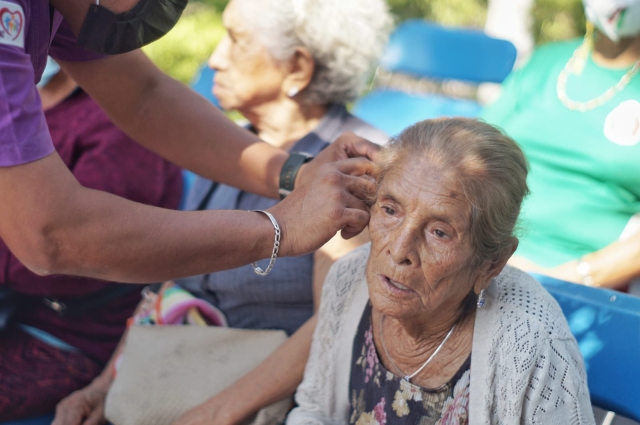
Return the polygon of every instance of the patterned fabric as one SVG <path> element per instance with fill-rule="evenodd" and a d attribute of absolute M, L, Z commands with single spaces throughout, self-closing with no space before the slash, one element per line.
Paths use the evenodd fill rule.
<path fill-rule="evenodd" d="M 72 392 L 88 385 L 102 370 L 102 365 L 79 353 L 59 350 L 29 335 L 18 328 L 14 328 L 0 335 L 0 422 L 36 416 L 52 412 L 58 402 Z"/>
<path fill-rule="evenodd" d="M 491 282 L 485 294 L 486 306 L 477 310 L 473 336 L 469 396 L 469 424 L 594 424 L 583 361 L 574 338 L 558 304 L 544 288 L 529 275 L 513 267 L 506 267 L 500 275 Z M 324 286 L 318 321 L 304 378 L 296 393 L 297 408 L 292 411 L 287 420 L 288 425 L 305 424 L 348 424 L 350 408 L 349 380 L 351 371 L 353 344 L 362 312 L 369 300 L 365 271 L 370 248 L 369 243 L 342 258 L 331 269 Z"/>
<path fill-rule="evenodd" d="M 166 285 L 161 294 L 155 294 L 151 293 L 147 295 L 148 298 L 145 304 L 146 308 L 142 308 L 132 319 L 133 324 L 140 325 L 179 325 L 220 326 L 226 327 L 227 323 L 226 319 L 221 311 L 206 301 L 195 297 L 175 283 Z"/>
<path fill-rule="evenodd" d="M 135 325 L 173 325 L 218 326 L 227 327 L 228 323 L 223 313 L 218 309 L 205 300 L 196 297 L 175 283 L 168 283 L 163 288 L 162 292 L 158 294 L 145 290 L 144 295 L 145 299 L 139 310 L 128 322 L 128 326 Z M 114 376 L 117 374 L 124 357 L 124 352 L 120 352 L 113 364 L 112 372 Z"/>
<path fill-rule="evenodd" d="M 374 344 L 371 317 L 372 307 L 369 302 L 363 313 L 354 342 L 350 383 L 351 404 L 350 415 L 350 424 L 361 425 L 412 424 L 427 425 L 463 425 L 468 423 L 468 414 L 470 375 L 470 356 L 449 382 L 435 389 L 426 389 L 412 384 L 388 371 L 380 361 Z"/>

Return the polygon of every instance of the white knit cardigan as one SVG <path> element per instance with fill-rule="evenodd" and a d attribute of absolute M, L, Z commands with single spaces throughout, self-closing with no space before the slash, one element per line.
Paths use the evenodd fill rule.
<path fill-rule="evenodd" d="M 556 424 L 567 425 L 595 423 L 591 407 L 583 362 L 575 340 L 557 303 L 537 281 L 518 269 L 506 267 L 485 292 L 485 307 L 477 310 L 472 345 L 469 414 L 469 424 Z M 369 298 L 365 274 L 365 270 L 370 248 L 368 244 L 347 255 L 333 266 L 324 285 L 318 323 L 303 381 L 297 391 L 296 400 L 299 406 L 291 412 L 286 425 L 309 424 L 325 424 L 340 425 L 349 423 L 349 388 L 353 342 L 360 319 Z"/>

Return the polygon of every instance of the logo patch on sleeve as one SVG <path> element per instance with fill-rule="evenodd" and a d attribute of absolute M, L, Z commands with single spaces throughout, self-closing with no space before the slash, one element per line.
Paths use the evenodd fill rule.
<path fill-rule="evenodd" d="M 9 45 L 24 48 L 25 19 L 22 7 L 20 5 L 6 1 L 0 0 L 0 44 Z"/>

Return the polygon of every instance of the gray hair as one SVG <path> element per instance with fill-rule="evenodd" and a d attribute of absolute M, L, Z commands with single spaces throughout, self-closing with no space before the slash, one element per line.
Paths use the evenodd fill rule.
<path fill-rule="evenodd" d="M 387 172 L 405 158 L 410 157 L 426 158 L 435 166 L 455 170 L 467 198 L 471 206 L 471 235 L 474 246 L 476 264 L 488 259 L 493 259 L 505 248 L 510 247 L 514 239 L 514 231 L 524 197 L 529 193 L 526 181 L 528 170 L 528 164 L 522 151 L 513 140 L 496 128 L 479 120 L 462 118 L 440 118 L 419 122 L 406 129 L 383 148 L 377 171 L 378 186 L 382 181 Z"/>
<path fill-rule="evenodd" d="M 368 72 L 372 70 L 380 56 L 388 38 L 393 22 L 385 0 L 271 0 L 260 5 L 260 13 L 246 13 L 246 17 L 257 31 L 258 38 L 276 60 L 287 60 L 293 55 L 297 47 L 304 47 L 309 51 L 315 62 L 315 71 L 309 86 L 301 93 L 307 102 L 315 104 L 346 103 L 354 100 L 362 91 Z M 253 0 L 263 2 L 267 0 Z"/>

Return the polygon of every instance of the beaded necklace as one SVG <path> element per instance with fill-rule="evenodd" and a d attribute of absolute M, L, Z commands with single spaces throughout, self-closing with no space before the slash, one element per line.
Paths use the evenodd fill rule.
<path fill-rule="evenodd" d="M 592 24 L 588 24 L 585 36 L 583 43 L 575 50 L 572 56 L 558 76 L 556 89 L 558 98 L 564 106 L 569 109 L 584 112 L 595 109 L 611 100 L 615 95 L 623 90 L 640 70 L 640 60 L 636 61 L 634 65 L 628 70 L 616 84 L 608 89 L 602 94 L 592 99 L 582 102 L 576 101 L 570 98 L 566 91 L 567 81 L 570 75 L 580 76 L 585 66 L 588 57 L 593 48 L 594 28 Z"/>

